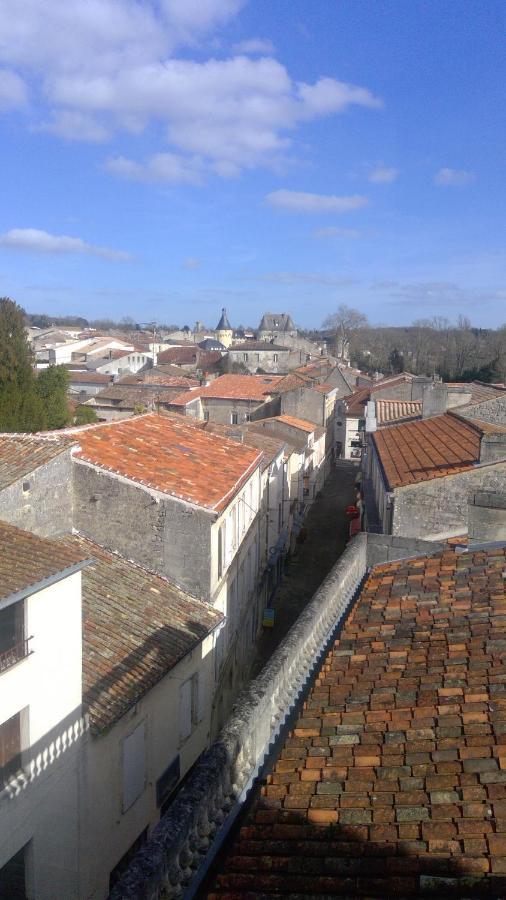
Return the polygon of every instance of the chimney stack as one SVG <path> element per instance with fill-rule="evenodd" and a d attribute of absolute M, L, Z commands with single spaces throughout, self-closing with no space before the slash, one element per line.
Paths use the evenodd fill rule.
<path fill-rule="evenodd" d="M 468 532 L 469 550 L 485 543 L 499 543 L 506 542 L 506 493 L 487 491 L 481 491 L 473 494 L 469 497 L 468 514 Z"/>

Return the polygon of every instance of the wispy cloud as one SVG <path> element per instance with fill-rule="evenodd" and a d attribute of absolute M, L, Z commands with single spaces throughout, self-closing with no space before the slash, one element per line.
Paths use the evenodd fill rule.
<path fill-rule="evenodd" d="M 398 170 L 393 167 L 389 167 L 381 165 L 373 169 L 368 176 L 369 182 L 380 184 L 392 183 L 398 176 Z"/>
<path fill-rule="evenodd" d="M 327 286 L 347 286 L 358 283 L 356 279 L 350 277 L 333 275 L 319 272 L 302 272 L 282 271 L 268 272 L 261 276 L 261 280 L 266 282 L 279 284 L 292 285 L 317 284 Z"/>
<path fill-rule="evenodd" d="M 253 38 L 254 39 L 244 40 L 233 45 L 233 51 L 238 54 L 265 55 L 273 55 L 275 52 L 275 48 L 273 42 L 267 39 Z"/>
<path fill-rule="evenodd" d="M 0 246 L 28 253 L 55 254 L 83 254 L 92 255 L 115 261 L 121 261 L 132 260 L 132 256 L 126 252 L 87 243 L 83 239 L 65 235 L 54 235 L 42 230 L 30 228 L 24 229 L 11 229 L 0 236 Z"/>
<path fill-rule="evenodd" d="M 189 270 L 196 270 L 202 267 L 202 261 L 198 258 L 188 257 L 183 262 L 183 268 Z"/>
<path fill-rule="evenodd" d="M 14 72 L 8 69 L 0 69 L 0 111 L 8 111 L 25 105 L 27 100 L 27 90 L 24 81 Z"/>
<path fill-rule="evenodd" d="M 361 232 L 356 229 L 341 228 L 337 226 L 330 226 L 317 229 L 313 232 L 313 237 L 320 239 L 326 239 L 341 238 L 355 240 L 361 238 Z"/>
<path fill-rule="evenodd" d="M 465 170 L 461 170 L 449 168 L 441 168 L 436 174 L 434 180 L 437 185 L 442 186 L 455 186 L 457 187 L 464 186 L 472 182 L 476 178 L 475 173 Z"/>
<path fill-rule="evenodd" d="M 292 212 L 317 213 L 342 213 L 360 209 L 366 206 L 369 201 L 367 197 L 360 195 L 345 196 L 327 195 L 281 189 L 267 195 L 265 199 L 268 204 L 274 207 Z"/>

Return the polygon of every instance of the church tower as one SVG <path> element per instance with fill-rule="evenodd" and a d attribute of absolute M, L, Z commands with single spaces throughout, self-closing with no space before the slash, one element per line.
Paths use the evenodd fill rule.
<path fill-rule="evenodd" d="M 233 332 L 229 322 L 225 308 L 222 308 L 222 314 L 216 329 L 216 338 L 227 348 L 232 344 L 233 336 Z"/>

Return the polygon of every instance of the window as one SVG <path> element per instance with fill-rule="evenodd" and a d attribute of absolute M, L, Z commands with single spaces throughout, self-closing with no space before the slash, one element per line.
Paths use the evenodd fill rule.
<path fill-rule="evenodd" d="M 14 665 L 29 654 L 28 645 L 29 639 L 25 639 L 25 610 L 24 601 L 20 601 L 0 610 L 0 673 Z"/>
<path fill-rule="evenodd" d="M 231 412 L 231 424 L 234 425 L 238 424 L 238 414 L 237 412 L 233 412 L 232 414 Z"/>
<path fill-rule="evenodd" d="M 207 410 L 205 410 L 203 414 L 203 417 L 204 421 L 209 421 L 209 411 Z"/>
<path fill-rule="evenodd" d="M 173 792 L 180 778 L 180 758 L 179 754 L 164 771 L 156 783 L 156 801 L 158 807 L 162 807 Z"/>
<path fill-rule="evenodd" d="M 22 486 L 23 495 L 24 494 L 26 494 L 30 492 L 31 485 L 29 481 L 23 481 Z"/>
<path fill-rule="evenodd" d="M 248 360 L 248 353 L 243 353 L 243 359 L 246 363 Z"/>
<path fill-rule="evenodd" d="M 122 812 L 129 809 L 143 792 L 145 787 L 146 779 L 145 736 L 145 720 L 137 726 L 133 732 L 122 741 L 123 798 Z"/>
<path fill-rule="evenodd" d="M 180 741 L 183 742 L 190 736 L 204 716 L 203 701 L 203 691 L 199 689 L 199 675 L 196 673 L 181 685 L 180 694 Z"/>
<path fill-rule="evenodd" d="M 21 713 L 20 711 L 0 725 L 0 774 L 1 778 L 4 783 L 21 767 Z"/>
<path fill-rule="evenodd" d="M 226 527 L 226 523 L 224 522 L 219 526 L 218 537 L 218 578 L 222 577 L 225 565 L 225 555 Z"/>
<path fill-rule="evenodd" d="M 275 353 L 273 356 L 273 360 L 275 364 L 276 363 L 278 362 L 278 354 Z"/>
<path fill-rule="evenodd" d="M 260 354 L 258 353 L 256 353 L 256 361 L 259 362 L 260 362 Z"/>

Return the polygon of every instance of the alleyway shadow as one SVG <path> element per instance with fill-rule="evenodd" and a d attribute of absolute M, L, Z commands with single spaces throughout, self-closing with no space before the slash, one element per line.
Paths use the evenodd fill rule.
<path fill-rule="evenodd" d="M 355 501 L 354 487 L 357 470 L 355 465 L 343 461 L 332 469 L 321 493 L 315 500 L 305 520 L 307 535 L 305 542 L 297 546 L 297 550 L 286 567 L 284 578 L 276 593 L 273 605 L 276 611 L 274 629 L 265 630 L 259 640 L 251 672 L 252 679 L 257 676 L 321 584 L 345 549 L 349 533 L 349 521 L 345 514 L 346 507 Z"/>

